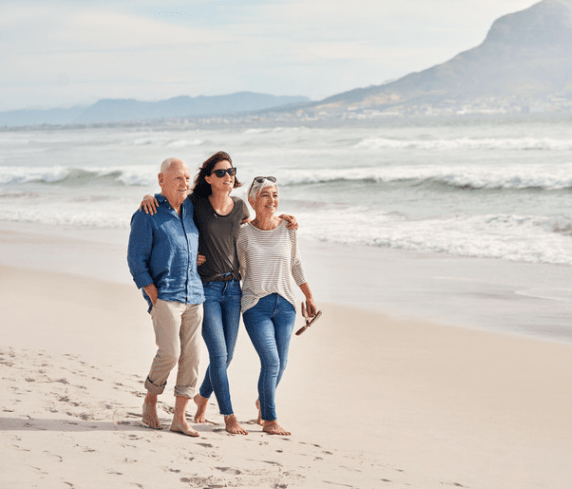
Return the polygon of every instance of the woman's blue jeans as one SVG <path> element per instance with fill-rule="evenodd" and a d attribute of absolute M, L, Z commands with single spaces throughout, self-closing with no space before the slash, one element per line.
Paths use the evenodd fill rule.
<path fill-rule="evenodd" d="M 237 339 L 239 327 L 241 304 L 241 291 L 240 282 L 234 279 L 229 281 L 211 281 L 203 284 L 205 299 L 203 306 L 203 314 L 202 335 L 208 350 L 210 363 L 206 371 L 205 377 L 199 391 L 202 397 L 209 398 L 214 390 L 221 414 L 226 415 L 233 414 L 227 373 L 227 369 L 233 357 Z"/>
<path fill-rule="evenodd" d="M 293 305 L 278 294 L 272 294 L 261 298 L 257 304 L 243 313 L 243 320 L 247 331 L 261 361 L 261 370 L 258 383 L 258 389 L 262 420 L 269 421 L 276 420 L 275 392 L 286 367 L 290 342 L 295 322 L 296 313 Z"/>

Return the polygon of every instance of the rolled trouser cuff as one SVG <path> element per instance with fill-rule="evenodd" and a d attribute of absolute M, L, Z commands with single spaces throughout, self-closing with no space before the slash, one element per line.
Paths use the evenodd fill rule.
<path fill-rule="evenodd" d="M 185 397 L 190 399 L 194 398 L 196 388 L 191 386 L 175 386 L 174 393 L 175 397 Z"/>
<path fill-rule="evenodd" d="M 147 377 L 145 381 L 145 387 L 149 393 L 156 395 L 159 395 L 163 393 L 166 385 L 166 382 L 161 385 L 157 385 L 155 384 Z"/>

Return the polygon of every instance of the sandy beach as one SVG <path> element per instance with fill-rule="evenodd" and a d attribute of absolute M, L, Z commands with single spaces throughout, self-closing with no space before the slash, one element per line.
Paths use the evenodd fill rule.
<path fill-rule="evenodd" d="M 202 437 L 193 439 L 168 432 L 174 399 L 169 385 L 161 399 L 160 416 L 165 430 L 146 429 L 140 418 L 144 380 L 155 350 L 151 323 L 139 292 L 129 281 L 125 258 L 125 245 L 101 233 L 2 223 L 0 230 L 0 270 L 2 325 L 0 348 L 0 486 L 5 489 L 38 488 L 217 487 L 271 488 L 384 488 L 561 489 L 570 487 L 572 438 L 572 344 L 468 328 L 395 313 L 388 314 L 355 300 L 333 301 L 332 278 L 337 276 L 344 252 L 331 246 L 301 249 L 324 317 L 302 336 L 293 338 L 289 365 L 278 393 L 278 414 L 282 425 L 294 432 L 291 437 L 269 437 L 254 423 L 258 360 L 244 330 L 240 334 L 236 354 L 229 371 L 232 395 L 238 419 L 251 431 L 248 436 L 228 435 L 213 398 L 209 405 L 207 425 L 194 425 Z M 384 267 L 382 250 L 374 267 Z M 387 258 L 387 271 L 400 264 Z M 207 366 L 207 353 L 203 350 L 202 373 Z M 353 279 L 338 280 L 339 288 Z M 462 262 L 448 262 L 453 268 Z"/>

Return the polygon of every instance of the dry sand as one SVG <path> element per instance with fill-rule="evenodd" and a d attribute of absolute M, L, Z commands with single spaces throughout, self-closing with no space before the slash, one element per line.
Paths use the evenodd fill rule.
<path fill-rule="evenodd" d="M 145 378 L 155 349 L 151 324 L 144 302 L 135 286 L 50 271 L 1 266 L 0 271 L 0 308 L 2 315 L 0 350 L 0 485 L 1 489 L 46 488 L 198 487 L 290 488 L 387 488 L 410 487 L 420 489 L 459 487 L 475 489 L 568 489 L 572 478 L 572 345 L 387 317 L 379 313 L 322 302 L 324 317 L 302 336 L 293 338 L 289 365 L 278 393 L 279 421 L 294 434 L 290 437 L 266 436 L 254 422 L 258 360 L 243 329 L 229 374 L 236 416 L 251 433 L 247 436 L 227 435 L 214 398 L 209 405 L 207 425 L 193 425 L 202 435 L 196 439 L 143 427 L 140 418 Z M 161 399 L 160 419 L 167 428 L 172 415 L 173 398 L 170 384 Z M 0 241 L 26 242 L 26 237 L 0 233 Z M 65 255 L 68 243 L 52 238 L 51 246 Z M 206 349 L 202 360 L 206 369 Z"/>

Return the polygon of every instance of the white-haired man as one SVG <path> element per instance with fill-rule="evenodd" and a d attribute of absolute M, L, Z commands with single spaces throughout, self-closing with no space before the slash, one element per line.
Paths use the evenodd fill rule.
<path fill-rule="evenodd" d="M 161 193 L 155 196 L 159 203 L 157 214 L 153 217 L 139 210 L 132 216 L 128 250 L 128 264 L 135 283 L 141 289 L 148 304 L 153 323 L 158 349 L 145 383 L 147 394 L 143 406 L 143 422 L 151 428 L 161 428 L 156 406 L 158 397 L 164 390 L 170 372 L 178 364 L 175 392 L 176 399 L 174 416 L 170 429 L 191 436 L 200 436 L 186 421 L 185 414 L 188 401 L 194 397 L 198 376 L 202 314 L 202 305 L 204 298 L 202 283 L 197 271 L 198 231 L 193 219 L 193 204 L 187 198 L 190 186 L 190 170 L 185 162 L 177 158 L 169 158 L 162 162 L 158 177 Z"/>

